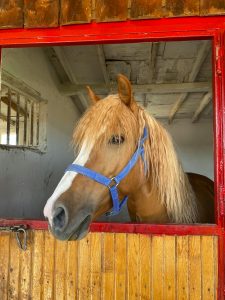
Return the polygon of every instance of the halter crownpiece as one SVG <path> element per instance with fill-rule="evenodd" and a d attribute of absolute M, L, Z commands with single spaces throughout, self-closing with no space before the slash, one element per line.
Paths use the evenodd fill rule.
<path fill-rule="evenodd" d="M 105 186 L 109 189 L 111 196 L 113 204 L 113 209 L 105 214 L 110 216 L 119 214 L 122 208 L 126 202 L 129 196 L 125 196 L 122 200 L 122 201 L 119 200 L 118 191 L 117 187 L 123 178 L 125 178 L 132 168 L 133 168 L 137 161 L 140 155 L 142 157 L 145 167 L 146 171 L 146 167 L 144 157 L 144 143 L 147 137 L 148 132 L 146 127 L 144 127 L 144 130 L 143 135 L 138 144 L 138 148 L 137 149 L 127 164 L 118 175 L 111 178 L 109 178 L 88 168 L 75 164 L 73 164 L 69 165 L 65 172 L 69 171 L 78 173 L 91 179 Z"/>

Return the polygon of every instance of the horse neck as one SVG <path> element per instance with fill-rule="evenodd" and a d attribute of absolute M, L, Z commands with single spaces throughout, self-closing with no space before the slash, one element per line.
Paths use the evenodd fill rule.
<path fill-rule="evenodd" d="M 132 220 L 136 222 L 153 223 L 169 223 L 169 218 L 165 207 L 160 199 L 156 189 L 151 186 L 151 180 L 149 180 L 139 188 L 136 192 L 129 196 L 128 203 L 127 203 L 130 216 Z"/>

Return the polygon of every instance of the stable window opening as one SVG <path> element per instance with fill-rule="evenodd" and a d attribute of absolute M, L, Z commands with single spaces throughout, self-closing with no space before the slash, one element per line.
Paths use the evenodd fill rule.
<path fill-rule="evenodd" d="M 65 170 L 74 160 L 74 154 L 70 143 L 72 138 L 74 126 L 91 106 L 86 88 L 87 84 L 103 100 L 107 95 L 117 93 L 117 77 L 119 73 L 125 75 L 130 81 L 136 101 L 167 130 L 173 139 L 176 152 L 185 172 L 197 173 L 214 180 L 213 143 L 213 103 L 212 80 L 212 43 L 210 39 L 209 40 L 167 41 L 94 45 L 63 46 L 11 49 L 3 48 L 3 67 L 14 76 L 21 76 L 24 82 L 41 95 L 47 95 L 48 101 L 48 115 L 46 121 L 46 126 L 48 134 L 47 150 L 45 154 L 39 158 L 39 165 L 36 157 L 28 157 L 25 150 L 24 158 L 20 165 L 26 164 L 27 171 L 23 175 L 23 181 L 26 185 L 26 193 L 22 192 L 22 206 L 12 211 L 15 203 L 20 201 L 13 192 L 9 193 L 10 185 L 5 185 L 3 193 L 8 196 L 10 205 L 0 203 L 1 217 L 8 218 L 44 219 L 43 210 L 47 199 L 51 197 Z M 25 140 L 27 146 L 37 147 L 40 142 L 37 137 L 38 130 L 40 140 L 40 109 L 39 102 L 28 102 L 27 98 L 3 83 L 2 88 L 4 95 L 1 101 L 1 113 L 5 116 L 4 127 L 5 132 L 1 130 L 1 143 L 21 145 Z M 131 222 L 127 208 L 125 207 L 119 216 L 102 216 L 96 221 L 125 223 Z M 12 61 L 21 61 L 16 67 L 11 66 Z M 10 166 L 8 172 L 12 177 L 14 166 Z M 32 62 L 33 69 L 32 76 L 28 73 Z M 35 168 L 35 177 L 29 173 Z M 201 223 L 216 223 L 216 221 L 210 222 L 205 221 Z M 25 122 L 28 130 L 24 132 Z M 156 220 L 152 223 L 164 223 Z M 215 216 L 214 211 L 209 212 Z M 18 118 L 20 126 L 18 130 Z M 17 186 L 17 182 L 12 183 Z"/>
<path fill-rule="evenodd" d="M 0 102 L 0 147 L 15 148 L 23 148 L 41 151 L 45 151 L 46 145 L 46 101 L 42 99 L 38 93 L 33 91 L 29 86 L 3 69 L 2 76 L 2 80 Z"/>

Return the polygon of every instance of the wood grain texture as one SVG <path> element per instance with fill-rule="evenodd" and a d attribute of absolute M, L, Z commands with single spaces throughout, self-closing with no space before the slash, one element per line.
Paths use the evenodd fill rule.
<path fill-rule="evenodd" d="M 201 238 L 199 237 L 189 237 L 189 274 L 190 274 L 189 278 L 189 282 L 190 290 L 189 288 L 190 294 L 190 300 L 201 299 Z"/>
<path fill-rule="evenodd" d="M 65 299 L 71 300 L 76 299 L 77 291 L 78 282 L 77 284 L 78 276 L 77 277 L 78 264 L 78 244 L 77 242 L 67 243 L 67 255 L 65 259 L 67 268 L 66 271 L 66 295 Z"/>
<path fill-rule="evenodd" d="M 95 0 L 95 9 L 96 21 L 99 22 L 118 21 L 122 21 L 127 19 L 128 13 L 128 0 L 121 1 L 119 0 L 113 0 L 115 1 L 109 0 Z"/>
<path fill-rule="evenodd" d="M 0 3 L 0 28 L 22 28 L 23 26 L 23 0 L 10 0 L 12 1 L 5 0 L 1 0 Z"/>
<path fill-rule="evenodd" d="M 10 238 L 10 249 L 15 249 L 12 251 L 10 251 L 9 260 L 9 277 L 8 294 L 9 299 L 13 299 L 17 300 L 18 299 L 19 289 L 20 266 L 20 249 L 18 248 L 16 240 L 14 236 L 15 236 L 15 233 L 11 233 Z"/>
<path fill-rule="evenodd" d="M 161 0 L 151 0 L 153 1 L 145 0 L 134 0 L 132 1 L 131 2 L 130 15 L 131 19 L 137 19 L 154 18 L 158 18 L 163 17 L 164 13 L 165 15 L 165 10 L 163 7 L 163 1 Z"/>
<path fill-rule="evenodd" d="M 225 1 L 223 0 L 200 0 L 200 15 L 221 15 L 225 14 Z"/>
<path fill-rule="evenodd" d="M 166 0 L 166 16 L 172 17 L 175 16 L 188 16 L 199 15 L 200 11 L 199 10 L 199 1 L 193 0 Z"/>
<path fill-rule="evenodd" d="M 102 279 L 101 283 L 102 287 L 102 299 L 110 299 L 108 300 L 114 299 L 114 279 L 115 281 L 114 274 L 115 276 L 114 269 L 114 260 L 115 248 L 114 250 L 115 244 L 115 237 L 113 233 L 107 233 L 103 235 L 102 256 Z"/>
<path fill-rule="evenodd" d="M 78 249 L 78 282 L 77 295 L 77 299 L 81 300 L 86 299 L 90 299 L 91 295 L 90 281 L 91 277 L 91 272 L 90 274 L 91 269 L 91 265 L 90 261 L 91 251 L 90 253 L 91 247 L 91 241 L 90 243 L 91 237 L 87 236 L 79 242 Z"/>
<path fill-rule="evenodd" d="M 54 299 L 65 299 L 66 287 L 66 264 L 67 260 L 65 259 L 67 256 L 67 243 L 60 241 L 57 240 L 55 244 L 55 251 L 54 276 Z"/>
<path fill-rule="evenodd" d="M 51 300 L 53 297 L 53 284 L 55 268 L 54 269 L 55 259 L 55 239 L 50 235 L 46 232 L 44 232 L 45 239 L 44 243 L 45 255 L 44 253 L 43 264 L 43 283 L 44 281 L 43 290 L 43 298 L 47 300 Z"/>
<path fill-rule="evenodd" d="M 91 21 L 92 4 L 91 0 L 61 0 L 60 19 L 60 24 L 63 25 L 73 24 L 80 23 L 87 23 Z"/>
<path fill-rule="evenodd" d="M 188 280 L 188 270 L 189 272 L 188 265 L 188 236 L 180 236 L 182 237 L 177 237 L 176 251 L 177 255 L 176 260 L 177 268 L 176 270 L 177 274 L 176 279 L 177 277 L 177 283 L 176 281 L 177 287 L 177 296 L 179 300 L 188 300 L 189 291 Z"/>
<path fill-rule="evenodd" d="M 164 268 L 163 270 L 164 264 L 164 238 L 161 236 L 153 236 L 152 239 L 152 299 L 162 300 L 166 299 L 164 297 L 164 275 Z"/>
<path fill-rule="evenodd" d="M 168 236 L 164 237 L 164 288 L 164 298 L 167 299 L 176 299 L 176 238 L 173 236 Z"/>
<path fill-rule="evenodd" d="M 140 263 L 139 265 L 140 258 L 139 245 L 140 247 L 139 239 L 140 235 L 128 235 L 127 238 L 127 285 L 128 283 L 127 290 L 127 299 L 130 300 L 135 300 L 139 299 L 140 287 L 140 274 L 139 269 Z"/>
<path fill-rule="evenodd" d="M 10 234 L 8 233 L 3 232 L 1 233 L 0 234 L 0 299 L 4 300 L 8 299 L 8 269 L 9 265 L 10 245 Z"/>
<path fill-rule="evenodd" d="M 59 12 L 59 0 L 24 0 L 24 26 L 28 28 L 43 27 L 54 27 L 58 26 Z"/>
<path fill-rule="evenodd" d="M 44 246 L 44 231 L 35 231 L 34 234 L 32 246 L 32 250 L 31 271 L 31 284 L 30 282 L 31 288 L 31 296 L 30 294 L 31 299 L 40 299 L 42 298 L 43 276 L 43 266 Z M 16 244 L 15 247 L 19 248 Z"/>
<path fill-rule="evenodd" d="M 126 292 L 127 294 L 126 285 L 127 261 L 127 257 L 126 257 L 125 253 L 127 253 L 127 238 L 126 234 L 122 233 L 120 233 L 115 235 L 115 299 L 126 299 Z M 125 254 L 125 258 L 122 262 L 121 257 L 124 257 Z"/>
<path fill-rule="evenodd" d="M 140 261 L 139 259 L 140 266 L 139 266 L 140 286 L 140 299 L 147 299 L 150 297 L 151 293 L 151 281 L 152 277 L 150 273 L 149 275 L 149 271 L 151 268 L 152 261 L 151 250 L 151 237 L 147 237 L 143 235 L 140 235 L 139 242 L 139 253 Z"/>
<path fill-rule="evenodd" d="M 80 241 L 65 242 L 57 241 L 46 231 L 29 231 L 29 242 L 27 251 L 20 251 L 17 245 L 14 234 L 0 232 L 0 299 L 43 300 L 53 299 L 84 300 L 114 299 L 119 300 L 133 300 L 137 299 L 150 300 L 198 299 L 211 300 L 217 299 L 218 275 L 218 259 L 217 255 L 218 238 L 213 236 L 151 236 L 138 234 L 92 233 Z"/>
<path fill-rule="evenodd" d="M 29 231 L 27 232 L 28 236 L 27 237 L 28 241 L 27 246 L 27 250 L 25 251 L 21 251 L 20 249 L 20 271 L 19 288 L 20 286 L 19 293 L 19 299 L 28 300 L 30 299 L 30 290 L 31 286 L 30 285 L 31 265 L 32 248 L 33 236 L 33 232 Z M 48 300 L 48 298 L 45 299 Z"/>
<path fill-rule="evenodd" d="M 101 297 L 101 283 L 102 273 L 101 267 L 102 247 L 102 241 L 101 234 L 97 233 L 91 233 L 91 294 L 92 300 L 99 300 Z"/>
<path fill-rule="evenodd" d="M 215 290 L 214 286 L 215 280 L 215 273 L 214 264 L 215 260 L 214 253 L 213 248 L 214 250 L 214 238 L 210 236 L 206 236 L 201 238 L 201 242 L 202 254 L 201 252 L 202 260 L 202 295 L 204 300 L 215 299 Z"/>

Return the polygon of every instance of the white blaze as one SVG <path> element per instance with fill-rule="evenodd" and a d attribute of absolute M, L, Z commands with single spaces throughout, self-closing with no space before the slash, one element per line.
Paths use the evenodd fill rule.
<path fill-rule="evenodd" d="M 46 204 L 44 208 L 44 216 L 48 218 L 48 219 L 51 225 L 52 223 L 52 217 L 53 219 L 52 209 L 55 202 L 60 196 L 64 192 L 69 189 L 74 179 L 77 174 L 76 172 L 68 171 L 67 171 L 62 178 L 56 188 L 51 197 L 48 199 Z M 87 161 L 88 161 L 89 157 L 92 147 L 91 145 L 87 145 L 85 142 L 82 146 L 80 151 L 77 157 L 73 163 L 73 164 L 77 164 L 83 166 L 84 166 Z"/>

